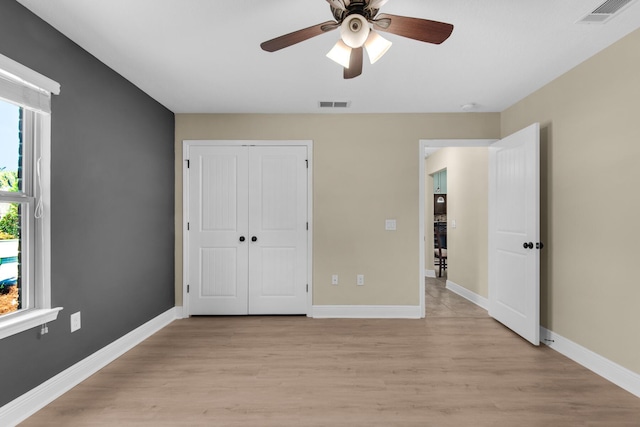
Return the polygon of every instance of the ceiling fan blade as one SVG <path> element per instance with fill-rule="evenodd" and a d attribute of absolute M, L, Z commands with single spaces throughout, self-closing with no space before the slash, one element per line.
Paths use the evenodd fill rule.
<path fill-rule="evenodd" d="M 373 21 L 374 27 L 378 30 L 391 33 L 416 40 L 436 44 L 440 44 L 446 40 L 452 33 L 454 25 L 437 21 L 387 14 L 381 14 Z"/>
<path fill-rule="evenodd" d="M 386 4 L 388 0 L 370 0 L 367 6 L 367 8 L 372 10 L 377 9 L 379 9 Z"/>
<path fill-rule="evenodd" d="M 260 45 L 262 49 L 268 52 L 274 52 L 279 50 L 301 42 L 324 33 L 335 29 L 339 27 L 338 23 L 334 21 L 328 21 L 323 23 L 287 34 L 264 42 Z"/>
<path fill-rule="evenodd" d="M 349 68 L 344 68 L 344 79 L 350 79 L 354 78 L 358 76 L 362 73 L 363 63 L 363 46 L 358 48 L 353 48 L 351 53 L 350 60 Z"/>
<path fill-rule="evenodd" d="M 344 4 L 342 0 L 327 0 L 328 3 L 335 8 L 339 10 L 346 10 L 345 4 Z"/>

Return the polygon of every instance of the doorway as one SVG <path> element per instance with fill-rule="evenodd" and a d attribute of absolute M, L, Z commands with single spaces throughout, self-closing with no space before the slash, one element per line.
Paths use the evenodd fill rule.
<path fill-rule="evenodd" d="M 487 289 L 475 296 L 484 299 L 482 292 L 488 295 L 488 310 L 490 315 L 535 345 L 539 345 L 539 251 L 542 247 L 539 235 L 539 161 L 540 123 L 535 123 L 490 145 L 490 150 L 480 150 L 488 156 L 488 161 L 484 169 L 487 174 L 482 181 L 486 182 L 486 194 L 480 197 L 486 202 L 487 217 L 480 221 L 476 221 L 476 225 L 488 225 L 486 250 L 487 262 L 474 262 L 478 265 L 487 267 Z M 449 240 L 449 261 L 454 260 L 454 242 Z M 444 141 L 445 147 L 460 146 L 450 141 Z M 421 161 L 421 185 L 425 176 L 422 168 L 426 162 Z M 427 148 L 427 141 L 421 141 L 421 151 Z M 458 247 L 472 246 L 471 242 L 459 240 L 465 244 Z M 463 222 L 460 216 L 459 227 L 468 222 L 468 218 Z M 470 264 L 461 262 L 466 272 Z M 460 175 L 467 172 L 466 168 L 460 167 Z M 420 244 L 424 247 L 425 237 L 423 233 Z M 457 218 L 451 220 L 453 230 Z M 424 185 L 419 196 L 424 197 Z M 466 289 L 469 294 L 474 294 L 473 289 Z M 423 210 L 421 220 L 425 218 Z M 421 233 L 425 230 L 423 223 Z M 424 202 L 420 206 L 424 210 Z M 454 218 L 457 214 L 454 208 Z"/>
<path fill-rule="evenodd" d="M 448 148 L 474 148 L 476 152 L 481 148 L 485 149 L 497 140 L 420 140 L 420 147 L 420 217 L 420 237 L 421 283 L 427 277 L 438 277 L 439 269 L 434 267 L 434 226 L 437 219 L 442 219 L 441 223 L 446 223 L 447 241 L 447 279 L 446 283 L 449 288 L 464 289 L 455 282 L 456 278 L 450 275 L 457 270 L 462 275 L 461 284 L 467 275 L 486 276 L 487 262 L 484 262 L 483 270 L 460 271 L 455 269 L 455 260 L 451 264 L 451 251 L 463 257 L 473 257 L 471 246 L 459 243 L 463 240 L 474 245 L 484 244 L 486 249 L 486 231 L 488 224 L 487 214 L 481 215 L 470 214 L 461 211 L 461 204 L 477 196 L 478 189 L 474 188 L 483 179 L 487 182 L 487 169 L 483 170 L 485 176 L 472 179 L 470 183 L 461 180 L 459 171 L 468 169 L 478 154 L 472 155 L 462 163 L 451 156 L 443 157 L 438 151 Z M 433 198 L 437 187 L 447 192 L 446 204 L 447 208 L 446 221 L 444 216 L 434 213 L 437 200 Z M 446 170 L 446 188 L 431 176 L 435 173 Z M 425 308 L 423 286 L 420 291 L 422 308 Z M 483 223 L 483 230 L 475 230 L 477 222 Z M 427 169 L 427 157 L 435 162 Z M 483 242 L 476 241 L 484 231 L 485 235 Z M 487 202 L 487 191 L 485 187 L 485 206 Z M 475 301 L 485 306 L 484 301 Z M 485 165 L 489 156 L 485 154 Z M 486 260 L 486 250 L 484 254 Z"/>

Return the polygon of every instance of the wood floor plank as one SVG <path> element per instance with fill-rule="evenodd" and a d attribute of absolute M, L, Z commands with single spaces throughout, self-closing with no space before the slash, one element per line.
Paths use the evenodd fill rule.
<path fill-rule="evenodd" d="M 394 426 L 640 426 L 640 400 L 545 346 L 534 347 L 486 315 L 485 311 L 444 289 L 442 283 L 432 279 L 427 288 L 427 306 L 432 314 L 423 320 L 355 319 L 310 319 L 303 317 L 195 317 L 174 322 L 24 422 L 24 426 Z"/>

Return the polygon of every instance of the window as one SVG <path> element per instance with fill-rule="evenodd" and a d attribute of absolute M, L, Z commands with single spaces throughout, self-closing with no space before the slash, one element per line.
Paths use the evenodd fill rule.
<path fill-rule="evenodd" d="M 50 95 L 59 93 L 59 84 L 5 57 L 0 54 L 0 339 L 54 320 L 61 308 L 51 308 L 50 293 L 50 192 L 49 188 L 50 138 Z"/>
<path fill-rule="evenodd" d="M 29 299 L 33 293 L 30 289 L 31 275 L 28 266 L 33 265 L 33 231 L 34 203 L 32 175 L 24 167 L 32 164 L 31 153 L 22 150 L 34 145 L 32 140 L 24 142 L 25 127 L 30 128 L 33 117 L 25 111 L 22 107 L 0 100 L 0 315 L 16 312 L 29 305 Z M 29 132 L 31 138 L 33 133 Z"/>

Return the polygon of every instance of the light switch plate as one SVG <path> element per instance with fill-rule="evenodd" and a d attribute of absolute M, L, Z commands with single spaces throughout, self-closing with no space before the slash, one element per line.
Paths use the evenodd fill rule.
<path fill-rule="evenodd" d="M 385 230 L 390 231 L 395 231 L 397 228 L 397 224 L 395 219 L 389 219 L 385 220 Z"/>

